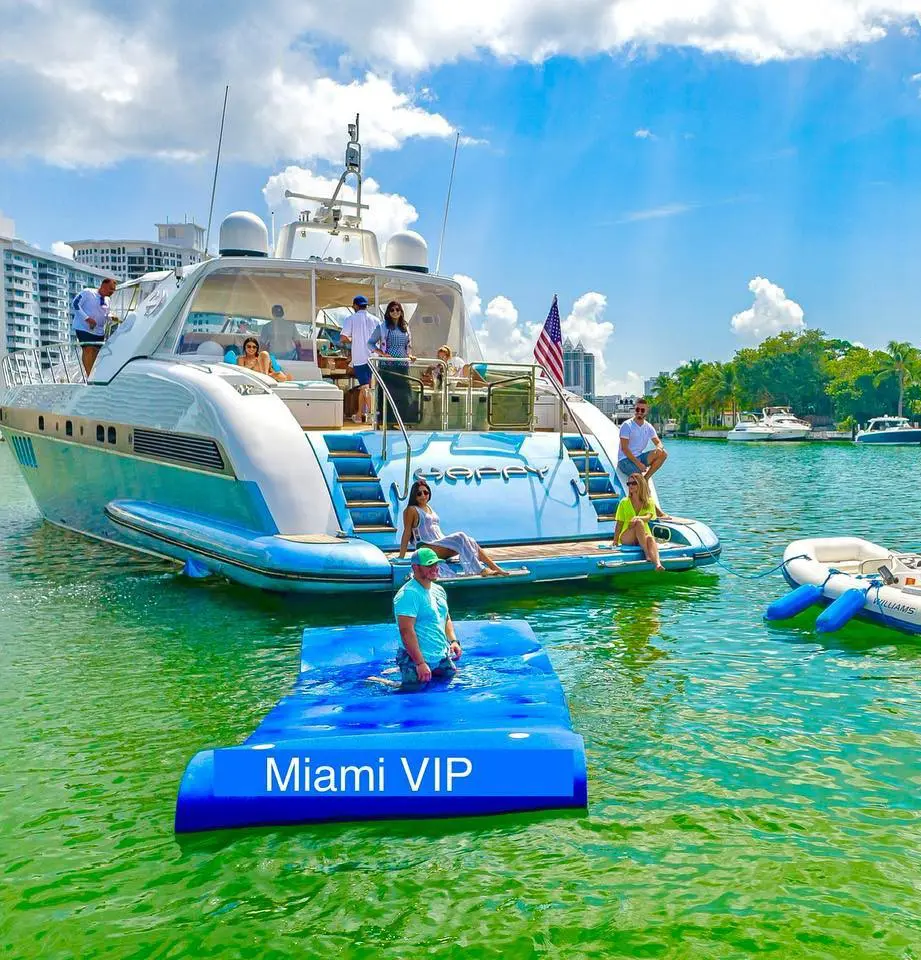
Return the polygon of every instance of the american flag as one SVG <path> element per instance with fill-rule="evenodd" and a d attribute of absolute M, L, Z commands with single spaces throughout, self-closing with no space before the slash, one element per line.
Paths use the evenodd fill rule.
<path fill-rule="evenodd" d="M 557 298 L 555 295 L 551 308 L 535 347 L 534 354 L 536 360 L 553 379 L 561 386 L 563 385 L 563 359 L 561 327 Z"/>

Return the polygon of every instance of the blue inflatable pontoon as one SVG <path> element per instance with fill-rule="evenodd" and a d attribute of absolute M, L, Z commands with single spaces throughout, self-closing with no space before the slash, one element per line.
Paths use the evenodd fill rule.
<path fill-rule="evenodd" d="M 525 621 L 485 622 L 468 621 L 455 624 L 464 651 L 456 678 L 432 682 L 421 692 L 405 693 L 389 684 L 398 637 L 394 623 L 355 627 L 306 629 L 303 635 L 301 673 L 291 694 L 280 701 L 244 745 L 202 751 L 191 760 L 180 783 L 174 829 L 185 832 L 244 826 L 342 820 L 462 816 L 545 809 L 584 808 L 587 802 L 585 753 L 582 738 L 573 732 L 564 694 L 548 658 Z"/>

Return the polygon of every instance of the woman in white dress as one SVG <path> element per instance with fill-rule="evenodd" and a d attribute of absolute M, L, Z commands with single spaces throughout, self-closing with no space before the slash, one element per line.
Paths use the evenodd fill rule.
<path fill-rule="evenodd" d="M 408 500 L 403 516 L 403 530 L 399 555 L 402 560 L 409 549 L 414 550 L 422 546 L 430 547 L 440 557 L 445 560 L 457 557 L 465 574 L 471 574 L 507 576 L 511 573 L 499 567 L 472 537 L 462 531 L 445 535 L 440 528 L 440 518 L 430 505 L 431 489 L 424 480 L 417 480 L 411 487 Z"/>

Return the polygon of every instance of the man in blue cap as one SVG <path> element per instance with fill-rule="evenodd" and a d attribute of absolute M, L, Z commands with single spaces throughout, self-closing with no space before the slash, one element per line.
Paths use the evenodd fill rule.
<path fill-rule="evenodd" d="M 351 363 L 359 388 L 358 412 L 351 418 L 357 423 L 366 423 L 370 420 L 371 398 L 370 384 L 371 380 L 371 370 L 369 362 L 371 350 L 368 344 L 378 325 L 378 321 L 367 313 L 368 301 L 364 295 L 356 295 L 353 300 L 354 313 L 344 318 L 340 339 L 344 344 L 351 344 Z"/>
<path fill-rule="evenodd" d="M 462 653 L 450 616 L 445 589 L 436 582 L 440 557 L 428 547 L 420 547 L 411 556 L 413 576 L 396 594 L 393 602 L 394 612 L 402 643 L 397 652 L 396 661 L 402 675 L 402 688 L 417 689 L 431 680 L 433 676 L 451 677 L 458 671 L 455 663 Z"/>

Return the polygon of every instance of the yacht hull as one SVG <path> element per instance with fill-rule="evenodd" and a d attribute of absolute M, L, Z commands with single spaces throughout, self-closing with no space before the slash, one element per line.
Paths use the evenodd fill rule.
<path fill-rule="evenodd" d="M 907 430 L 879 431 L 857 435 L 855 442 L 860 444 L 877 445 L 891 445 L 914 446 L 921 445 L 921 429 L 911 429 Z"/>

